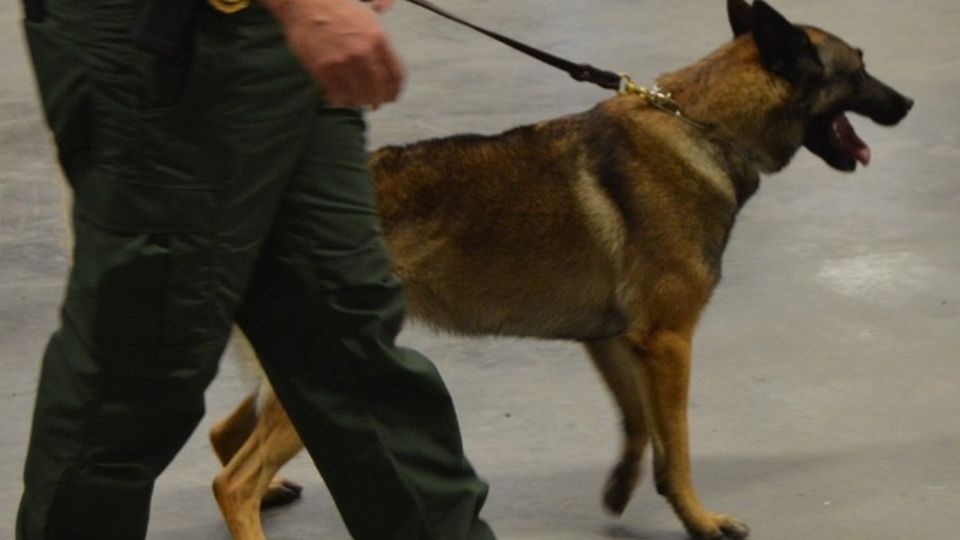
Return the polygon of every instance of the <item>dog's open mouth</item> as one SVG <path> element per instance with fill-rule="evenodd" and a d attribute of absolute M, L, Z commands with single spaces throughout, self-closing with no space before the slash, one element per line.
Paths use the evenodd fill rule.
<path fill-rule="evenodd" d="M 805 145 L 808 149 L 822 158 L 830 165 L 838 170 L 847 171 L 854 171 L 858 162 L 865 166 L 869 164 L 871 159 L 871 151 L 869 147 L 857 134 L 845 113 L 841 112 L 835 116 L 825 115 L 814 120 L 808 128 Z"/>
<path fill-rule="evenodd" d="M 832 121 L 832 143 L 843 152 L 852 157 L 865 166 L 869 165 L 871 157 L 871 151 L 864 141 L 859 137 L 845 114 L 840 114 Z"/>

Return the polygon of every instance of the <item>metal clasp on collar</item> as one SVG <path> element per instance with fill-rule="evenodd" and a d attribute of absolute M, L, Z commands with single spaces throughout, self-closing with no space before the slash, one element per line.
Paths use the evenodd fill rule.
<path fill-rule="evenodd" d="M 692 125 L 701 129 L 707 129 L 707 126 L 691 119 L 684 114 L 680 106 L 672 97 L 670 93 L 665 91 L 656 85 L 651 89 L 636 84 L 628 74 L 620 73 L 621 80 L 618 94 L 623 95 L 637 95 L 642 96 L 649 105 L 663 111 L 675 116 Z"/>

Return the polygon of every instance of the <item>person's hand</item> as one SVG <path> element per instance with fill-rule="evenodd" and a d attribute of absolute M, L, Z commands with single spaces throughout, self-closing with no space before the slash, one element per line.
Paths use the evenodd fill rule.
<path fill-rule="evenodd" d="M 386 33 L 373 11 L 355 0 L 262 0 L 263 4 L 274 14 L 283 27 L 290 47 L 306 70 L 324 88 L 329 105 L 340 107 L 377 107 L 397 99 L 405 76 L 402 64 L 388 41 Z M 392 4 L 392 0 L 373 0 L 373 9 L 386 9 Z"/>

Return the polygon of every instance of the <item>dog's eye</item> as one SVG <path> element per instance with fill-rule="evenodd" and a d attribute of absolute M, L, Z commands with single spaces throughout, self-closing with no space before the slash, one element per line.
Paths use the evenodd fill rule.
<path fill-rule="evenodd" d="M 858 76 L 865 78 L 865 71 L 864 54 L 863 50 L 858 48 L 856 51 L 859 57 L 860 61 L 860 68 L 858 74 Z"/>

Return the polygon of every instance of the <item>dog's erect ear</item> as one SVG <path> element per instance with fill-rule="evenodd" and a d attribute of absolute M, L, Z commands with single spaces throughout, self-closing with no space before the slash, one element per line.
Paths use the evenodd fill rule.
<path fill-rule="evenodd" d="M 764 67 L 769 71 L 791 82 L 795 83 L 821 76 L 823 72 L 823 66 L 816 49 L 805 32 L 791 23 L 782 15 L 762 0 L 755 0 L 752 9 L 752 30 Z"/>
<path fill-rule="evenodd" d="M 727 7 L 728 17 L 735 37 L 751 32 L 753 25 L 753 18 L 752 7 L 744 0 L 727 0 Z"/>

